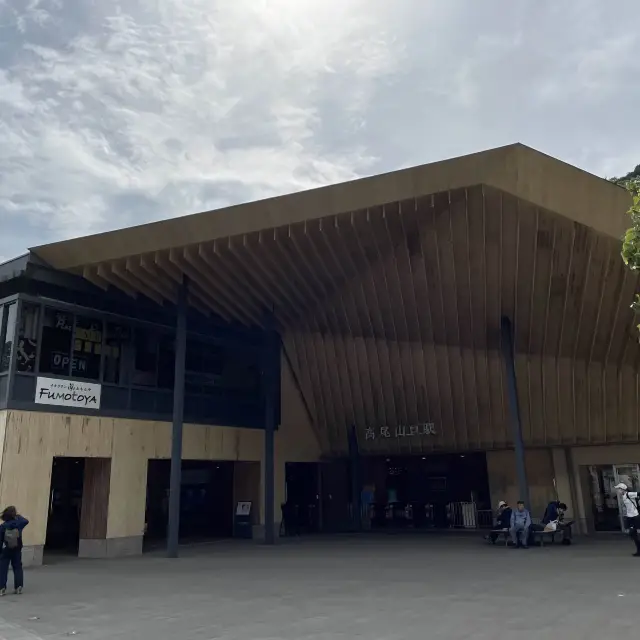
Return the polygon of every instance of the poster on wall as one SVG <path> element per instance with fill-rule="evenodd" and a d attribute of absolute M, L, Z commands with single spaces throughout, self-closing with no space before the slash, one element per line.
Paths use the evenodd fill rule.
<path fill-rule="evenodd" d="M 101 394 L 101 385 L 99 384 L 80 382 L 75 381 L 42 377 L 38 377 L 36 386 L 35 397 L 35 403 L 68 407 L 73 407 L 92 410 L 96 410 L 100 409 Z"/>
<path fill-rule="evenodd" d="M 241 501 L 237 503 L 236 510 L 236 516 L 249 516 L 251 511 L 252 503 L 253 502 Z"/>

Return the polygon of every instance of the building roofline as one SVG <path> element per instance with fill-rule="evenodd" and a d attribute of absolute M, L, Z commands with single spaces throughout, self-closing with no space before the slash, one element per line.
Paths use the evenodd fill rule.
<path fill-rule="evenodd" d="M 31 254 L 28 252 L 24 254 L 1 263 L 0 264 L 0 282 L 10 280 L 19 277 L 25 273 L 30 263 Z"/>
<path fill-rule="evenodd" d="M 272 229 L 456 189 L 482 184 L 504 191 L 544 209 L 552 211 L 611 237 L 620 237 L 626 226 L 625 214 L 630 202 L 628 193 L 608 181 L 518 143 L 507 146 L 343 183 L 127 228 L 36 247 L 31 251 L 56 268 L 81 271 L 82 267 L 143 254 Z"/>

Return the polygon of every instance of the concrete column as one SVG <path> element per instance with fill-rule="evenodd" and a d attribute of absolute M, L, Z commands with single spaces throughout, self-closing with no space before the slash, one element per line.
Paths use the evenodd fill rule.
<path fill-rule="evenodd" d="M 555 491 L 553 483 L 553 464 L 549 449 L 527 450 L 525 459 L 531 499 L 531 510 L 533 518 L 541 518 L 549 501 L 555 499 Z M 487 451 L 487 465 L 492 505 L 495 509 L 499 500 L 507 500 L 512 506 L 520 497 L 520 485 L 517 470 L 516 456 L 513 451 Z"/>
<path fill-rule="evenodd" d="M 273 524 L 274 538 L 278 538 L 281 525 L 281 505 L 286 501 L 286 484 L 285 461 L 277 455 L 274 464 L 273 510 L 274 518 Z M 265 494 L 264 487 L 261 486 L 260 519 L 259 524 L 254 527 L 254 539 L 265 541 L 266 524 L 265 519 Z M 264 472 L 261 476 L 261 485 L 264 481 Z"/>
<path fill-rule="evenodd" d="M 96 550 L 96 557 L 111 557 L 137 555 L 142 553 L 145 518 L 148 458 L 145 448 L 146 433 L 139 423 L 128 423 L 123 421 L 114 428 L 113 438 L 107 521 L 106 538 L 101 547 Z"/>
<path fill-rule="evenodd" d="M 573 519 L 576 517 L 575 502 L 575 495 L 570 470 L 567 450 L 563 448 L 552 448 L 552 455 L 555 483 L 558 500 L 567 504 L 567 516 Z"/>

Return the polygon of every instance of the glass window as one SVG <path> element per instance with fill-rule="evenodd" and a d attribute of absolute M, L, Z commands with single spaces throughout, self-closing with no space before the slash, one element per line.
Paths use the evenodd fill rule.
<path fill-rule="evenodd" d="M 13 347 L 17 307 L 17 303 L 12 303 L 0 308 L 0 372 L 7 372 L 9 369 Z"/>
<path fill-rule="evenodd" d="M 61 375 L 69 375 L 71 360 L 71 352 L 73 337 L 73 314 L 46 307 L 43 318 L 42 345 L 40 357 L 40 372 Z"/>
<path fill-rule="evenodd" d="M 188 338 L 185 367 L 185 393 L 200 393 L 207 394 L 220 385 L 223 362 L 223 351 L 219 347 Z"/>
<path fill-rule="evenodd" d="M 150 328 L 136 328 L 134 334 L 134 348 L 135 352 L 133 377 L 132 384 L 138 386 L 156 386 L 157 378 L 158 350 L 158 335 L 156 331 Z"/>
<path fill-rule="evenodd" d="M 175 342 L 173 336 L 165 334 L 160 337 L 158 355 L 158 387 L 165 389 L 173 389 L 175 377 Z"/>
<path fill-rule="evenodd" d="M 72 377 L 82 378 L 94 380 L 98 380 L 100 375 L 100 368 L 102 349 L 103 325 L 102 320 L 84 316 L 77 316 L 76 318 L 74 338 L 73 343 L 73 355 L 71 373 Z"/>
<path fill-rule="evenodd" d="M 38 322 L 40 310 L 39 306 L 27 303 L 23 303 L 21 311 L 16 367 L 18 372 L 34 372 L 36 362 L 38 331 Z"/>
<path fill-rule="evenodd" d="M 260 363 L 258 358 L 255 354 L 238 352 L 234 354 L 228 352 L 225 359 L 224 368 L 222 372 L 222 386 L 227 389 L 237 391 L 248 394 L 259 394 L 261 377 L 260 372 Z"/>
<path fill-rule="evenodd" d="M 127 370 L 128 355 L 130 348 L 131 331 L 129 325 L 124 325 L 112 323 L 107 323 L 106 330 L 105 343 L 103 349 L 104 373 L 104 382 L 114 384 L 119 384 L 126 385 L 128 382 Z"/>

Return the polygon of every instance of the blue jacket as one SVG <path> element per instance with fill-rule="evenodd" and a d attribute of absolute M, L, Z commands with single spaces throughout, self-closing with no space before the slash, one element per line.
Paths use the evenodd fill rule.
<path fill-rule="evenodd" d="M 543 518 L 541 522 L 545 525 L 553 521 L 558 520 L 558 508 L 561 502 L 557 501 L 551 501 L 548 505 L 545 511 Z"/>
<path fill-rule="evenodd" d="M 18 529 L 21 533 L 29 523 L 27 519 L 22 516 L 18 515 L 15 519 L 4 522 L 0 525 L 0 549 L 4 549 L 4 545 L 5 531 L 8 529 Z M 18 548 L 22 549 L 23 544 L 22 541 L 22 537 L 21 535 L 18 544 Z"/>
<path fill-rule="evenodd" d="M 518 529 L 530 527 L 531 523 L 531 517 L 529 511 L 525 508 L 522 512 L 517 509 L 513 509 L 511 516 L 511 528 L 518 528 Z"/>

